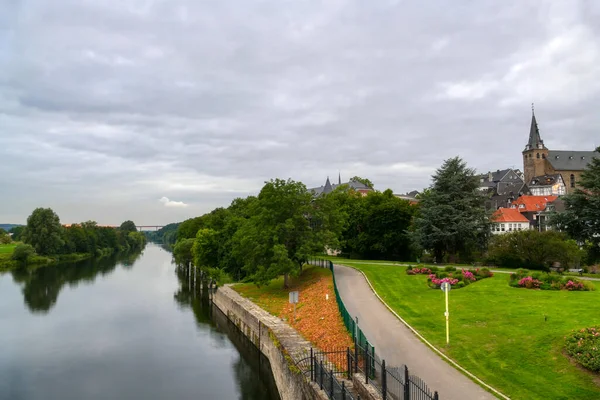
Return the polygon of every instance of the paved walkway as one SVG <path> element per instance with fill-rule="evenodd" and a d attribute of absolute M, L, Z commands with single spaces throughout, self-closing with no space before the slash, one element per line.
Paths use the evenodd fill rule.
<path fill-rule="evenodd" d="M 382 359 L 385 359 L 388 366 L 399 366 L 403 364 L 407 365 L 411 373 L 418 376 L 425 381 L 432 391 L 437 390 L 441 400 L 487 400 L 496 398 L 450 365 L 423 343 L 393 314 L 383 305 L 371 290 L 369 285 L 360 272 L 352 268 L 339 265 L 334 265 L 336 281 L 340 295 L 349 313 L 354 317 L 358 316 L 359 326 Z"/>

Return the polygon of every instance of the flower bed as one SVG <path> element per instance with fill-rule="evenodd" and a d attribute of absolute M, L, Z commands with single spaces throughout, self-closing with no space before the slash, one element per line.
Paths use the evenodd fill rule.
<path fill-rule="evenodd" d="M 532 272 L 522 269 L 520 269 L 510 275 L 509 285 L 513 287 L 530 289 L 549 290 L 585 291 L 595 290 L 594 286 L 588 282 L 581 281 L 577 279 L 553 273 L 547 273 L 539 271 Z"/>
<path fill-rule="evenodd" d="M 407 268 L 407 274 L 412 275 L 422 274 L 426 274 L 428 275 L 432 273 L 431 269 L 429 268 L 424 267 L 422 268 L 413 268 L 412 266 L 409 266 L 408 270 Z"/>
<path fill-rule="evenodd" d="M 461 288 L 479 280 L 493 276 L 493 273 L 486 268 L 468 269 L 458 269 L 454 267 L 446 267 L 442 269 L 437 267 L 423 268 L 414 268 L 410 265 L 407 270 L 407 274 L 411 275 L 424 274 L 428 275 L 428 286 L 434 289 L 439 289 L 442 283 L 447 282 L 455 288 Z"/>
<path fill-rule="evenodd" d="M 595 372 L 600 372 L 600 327 L 590 327 L 573 332 L 565 337 L 565 346 L 566 352 L 585 368 Z"/>

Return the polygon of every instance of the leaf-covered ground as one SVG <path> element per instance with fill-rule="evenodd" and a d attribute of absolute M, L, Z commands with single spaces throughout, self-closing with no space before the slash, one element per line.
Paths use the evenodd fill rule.
<path fill-rule="evenodd" d="M 332 274 L 329 269 L 307 266 L 299 277 L 291 278 L 290 288 L 283 289 L 283 278 L 274 279 L 267 285 L 259 287 L 252 283 L 234 285 L 232 288 L 270 313 L 285 320 L 315 346 L 324 350 L 344 348 L 353 346 L 352 340 L 343 323 L 334 294 Z M 296 320 L 293 322 L 293 305 L 289 303 L 289 291 L 299 291 L 299 301 L 296 307 Z"/>

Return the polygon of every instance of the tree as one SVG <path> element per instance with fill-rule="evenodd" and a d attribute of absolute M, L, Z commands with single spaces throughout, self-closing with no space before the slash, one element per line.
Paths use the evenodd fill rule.
<path fill-rule="evenodd" d="M 58 216 L 51 208 L 36 208 L 27 220 L 27 226 L 24 235 L 24 242 L 33 246 L 37 254 L 41 255 L 60 254 L 64 241 L 62 237 L 63 229 Z"/>
<path fill-rule="evenodd" d="M 576 188 L 572 194 L 563 197 L 565 205 L 565 212 L 553 215 L 550 219 L 550 223 L 558 229 L 566 232 L 573 238 L 582 244 L 587 244 L 589 248 L 588 256 L 590 261 L 592 261 L 600 259 L 600 157 L 594 157 L 583 172 L 579 184 L 580 188 Z M 595 150 L 600 153 L 600 146 Z"/>
<path fill-rule="evenodd" d="M 414 240 L 424 249 L 432 252 L 438 262 L 442 262 L 446 254 L 453 260 L 460 254 L 466 261 L 474 249 L 484 248 L 490 235 L 489 220 L 484 208 L 484 198 L 480 193 L 475 171 L 467 167 L 466 163 L 458 157 L 445 161 L 432 177 L 433 182 L 429 190 L 422 194 L 420 205 L 420 214 L 415 220 Z"/>
<path fill-rule="evenodd" d="M 359 182 L 363 184 L 368 187 L 368 188 L 373 189 L 374 187 L 373 183 L 368 179 L 366 178 L 362 178 L 358 176 L 355 176 L 351 178 L 350 181 Z"/>
<path fill-rule="evenodd" d="M 12 239 L 15 241 L 21 241 L 23 233 L 25 229 L 25 227 L 23 226 L 14 226 L 10 231 L 11 234 L 12 232 Z"/>
<path fill-rule="evenodd" d="M 173 253 L 175 261 L 178 265 L 183 265 L 187 266 L 191 262 L 193 261 L 193 257 L 192 250 L 194 243 L 194 239 L 185 239 L 178 241 L 175 245 L 173 249 Z"/>
<path fill-rule="evenodd" d="M 340 238 L 340 247 L 343 253 L 352 257 L 367 259 L 384 259 L 407 260 L 412 258 L 412 244 L 408 232 L 411 226 L 412 220 L 419 207 L 410 205 L 408 201 L 397 198 L 390 189 L 383 192 L 370 192 L 367 196 L 363 196 L 359 193 L 339 187 L 327 195 L 335 204 L 339 217 L 343 219 L 342 230 Z"/>
<path fill-rule="evenodd" d="M 331 233 L 336 222 L 318 205 L 327 206 L 326 200 L 315 200 L 302 183 L 289 180 L 276 179 L 266 183 L 260 193 L 256 202 L 251 205 L 250 212 L 252 216 L 242 224 L 235 234 L 233 251 L 236 257 L 244 262 L 244 268 L 252 280 L 258 284 L 263 284 L 280 275 L 284 275 L 284 287 L 288 287 L 288 279 L 290 275 L 298 274 L 308 257 L 317 252 L 322 252 L 325 246 L 333 244 L 336 235 Z"/>
<path fill-rule="evenodd" d="M 10 236 L 6 231 L 1 228 L 0 229 L 0 244 L 7 244 L 11 243 L 12 240 Z"/>
<path fill-rule="evenodd" d="M 202 216 L 194 218 L 191 218 L 184 221 L 180 224 L 177 230 L 177 240 L 188 239 L 194 239 L 199 229 L 204 228 L 203 220 Z"/>
<path fill-rule="evenodd" d="M 192 248 L 192 253 L 195 266 L 205 272 L 210 277 L 217 280 L 219 279 L 221 273 L 220 264 L 220 240 L 219 233 L 212 229 L 205 228 L 198 231 L 197 235 Z"/>
<path fill-rule="evenodd" d="M 500 235 L 496 235 L 492 238 L 488 251 L 488 259 L 498 266 L 513 268 L 522 268 L 547 270 L 555 262 L 574 267 L 578 267 L 585 252 L 581 250 L 574 240 L 568 240 L 565 233 L 554 231 L 545 231 L 528 230 L 507 233 Z"/>
<path fill-rule="evenodd" d="M 31 245 L 27 244 L 19 244 L 14 250 L 12 255 L 12 259 L 20 262 L 25 263 L 27 262 L 29 258 L 35 254 L 34 248 Z"/>
<path fill-rule="evenodd" d="M 129 220 L 128 220 L 126 221 L 125 221 L 121 224 L 119 229 L 123 232 L 127 234 L 131 232 L 137 232 L 137 227 L 133 221 Z"/>

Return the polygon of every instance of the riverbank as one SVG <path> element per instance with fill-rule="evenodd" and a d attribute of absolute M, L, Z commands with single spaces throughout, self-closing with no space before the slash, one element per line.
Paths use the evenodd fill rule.
<path fill-rule="evenodd" d="M 0 272 L 7 272 L 24 266 L 28 268 L 37 268 L 56 265 L 62 263 L 70 263 L 95 258 L 99 259 L 126 252 L 119 252 L 114 249 L 107 248 L 100 251 L 95 254 L 91 253 L 76 253 L 57 255 L 44 256 L 36 255 L 29 257 L 26 263 L 23 263 L 12 259 L 12 251 L 10 252 L 0 253 Z"/>
<path fill-rule="evenodd" d="M 29 258 L 26 264 L 20 262 L 12 259 L 12 253 L 4 254 L 0 254 L 0 271 L 9 271 L 24 265 L 28 267 L 32 267 L 34 268 L 53 265 L 65 262 L 75 262 L 85 260 L 93 257 L 94 255 L 90 253 L 77 253 L 52 256 L 42 256 L 36 255 Z"/>

